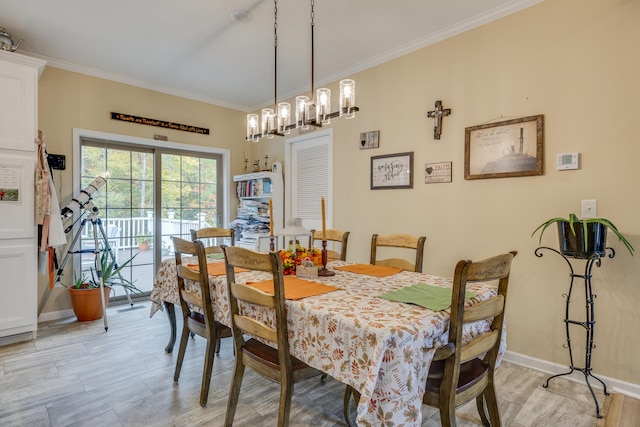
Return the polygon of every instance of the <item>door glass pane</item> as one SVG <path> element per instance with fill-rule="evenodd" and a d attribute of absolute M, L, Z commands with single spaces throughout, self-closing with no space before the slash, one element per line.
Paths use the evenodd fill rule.
<path fill-rule="evenodd" d="M 165 154 L 161 156 L 162 168 L 161 191 L 161 203 L 162 221 L 161 230 L 163 250 L 162 254 L 164 258 L 174 255 L 170 236 L 176 236 L 190 240 L 190 230 L 206 227 L 218 226 L 218 177 L 220 164 L 218 156 L 211 158 L 188 155 Z"/>
<path fill-rule="evenodd" d="M 153 215 L 153 153 L 115 147 L 106 142 L 87 142 L 82 145 L 82 153 L 81 182 L 86 187 L 97 175 L 106 178 L 107 184 L 93 194 L 92 201 L 97 210 L 84 213 L 86 219 L 81 229 L 81 240 L 80 269 L 88 276 L 98 280 L 96 262 L 104 256 L 113 263 L 117 280 L 132 281 L 137 288 L 144 292 L 150 292 L 153 284 L 154 256 L 151 250 L 144 251 L 139 242 L 146 239 L 148 243 L 147 247 L 153 248 L 152 240 L 154 220 Z M 114 286 L 111 297 L 121 298 L 126 297 L 126 290 L 120 286 Z M 94 236 L 97 232 L 98 238 L 99 253 L 95 253 L 95 243 Z"/>

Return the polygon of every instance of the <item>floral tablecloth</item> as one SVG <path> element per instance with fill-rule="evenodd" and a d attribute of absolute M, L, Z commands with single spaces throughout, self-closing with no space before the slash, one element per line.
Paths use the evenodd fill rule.
<path fill-rule="evenodd" d="M 368 426 L 392 425 L 401 426 L 420 426 L 422 398 L 429 366 L 436 348 L 446 343 L 449 311 L 435 312 L 418 306 L 391 301 L 377 296 L 390 291 L 418 283 L 451 287 L 451 279 L 427 274 L 404 271 L 387 277 L 377 277 L 335 270 L 337 275 L 313 280 L 335 286 L 341 290 L 295 301 L 287 301 L 287 317 L 292 355 L 358 390 L 362 393 L 357 412 L 357 425 Z M 162 307 L 163 301 L 179 304 L 175 271 L 175 260 L 164 260 L 159 270 L 151 296 L 152 301 L 151 316 Z M 216 309 L 216 320 L 228 326 L 229 307 L 225 276 L 210 276 L 210 283 Z M 496 288 L 487 284 L 469 284 L 467 288 L 478 295 L 467 303 L 474 304 L 495 294 Z M 466 326 L 465 337 L 467 341 L 488 328 L 488 322 L 478 322 Z M 237 282 L 265 280 L 264 273 L 248 272 L 235 274 Z M 349 264 L 343 261 L 332 261 L 328 267 Z M 261 316 L 273 316 L 273 313 L 260 313 Z M 243 307 L 249 311 L 258 311 L 254 308 Z"/>

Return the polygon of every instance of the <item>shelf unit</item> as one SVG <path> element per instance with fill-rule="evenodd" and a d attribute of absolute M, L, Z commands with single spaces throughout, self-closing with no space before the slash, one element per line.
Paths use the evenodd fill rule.
<path fill-rule="evenodd" d="M 265 171 L 234 176 L 233 179 L 236 184 L 236 193 L 240 201 L 236 218 L 230 225 L 235 229 L 236 245 L 251 249 L 265 252 L 269 250 L 269 239 L 264 237 L 269 237 L 269 200 L 272 200 L 274 231 L 275 236 L 282 230 L 284 224 L 283 219 L 284 200 L 283 181 L 281 173 Z"/>

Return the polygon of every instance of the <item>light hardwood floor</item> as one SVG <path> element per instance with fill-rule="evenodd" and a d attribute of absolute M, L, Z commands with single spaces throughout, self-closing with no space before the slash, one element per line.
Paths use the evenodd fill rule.
<path fill-rule="evenodd" d="M 168 338 L 168 326 L 165 313 L 160 312 L 149 319 L 150 302 L 135 304 L 133 309 L 125 305 L 108 308 L 109 330 L 105 333 L 102 321 L 78 323 L 75 318 L 40 324 L 37 340 L 0 347 L 0 426 L 219 426 L 223 423 L 233 362 L 232 346 L 229 339 L 223 340 L 220 356 L 215 360 L 208 406 L 203 408 L 198 405 L 205 342 L 197 336 L 188 346 L 179 383 L 174 383 L 173 377 L 176 355 L 164 353 L 164 347 Z M 519 427 L 550 426 L 592 427 L 640 425 L 640 406 L 636 400 L 619 395 L 607 398 L 604 406 L 605 420 L 596 420 L 592 399 L 585 385 L 563 379 L 553 380 L 548 390 L 541 387 L 547 375 L 503 361 L 497 373 L 499 398 L 504 426 Z M 344 426 L 342 415 L 343 385 L 330 377 L 322 384 L 318 378 L 312 378 L 295 387 L 291 417 L 291 426 Z M 277 418 L 278 386 L 247 370 L 234 425 L 252 427 L 275 426 Z M 458 425 L 462 427 L 481 425 L 474 405 L 470 404 L 457 410 Z M 434 409 L 423 406 L 423 426 L 440 426 L 439 417 Z M 604 397 L 600 392 L 598 398 L 602 405 Z"/>

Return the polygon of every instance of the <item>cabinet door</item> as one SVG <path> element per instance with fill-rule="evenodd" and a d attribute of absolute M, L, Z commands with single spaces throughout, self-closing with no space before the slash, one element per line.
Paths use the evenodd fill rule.
<path fill-rule="evenodd" d="M 19 64 L 2 61 L 0 56 L 0 94 L 2 94 L 2 102 L 0 102 L 0 149 L 31 151 L 35 149 L 34 139 L 36 135 L 35 125 L 37 116 L 37 108 L 36 89 L 38 74 L 37 69 Z"/>
<path fill-rule="evenodd" d="M 0 283 L 0 336 L 14 335 L 26 332 L 35 331 L 37 327 L 37 289 L 35 283 L 37 263 L 36 258 L 36 249 L 34 245 L 16 244 L 12 246 L 11 241 L 0 241 L 0 273 L 2 277 Z"/>

